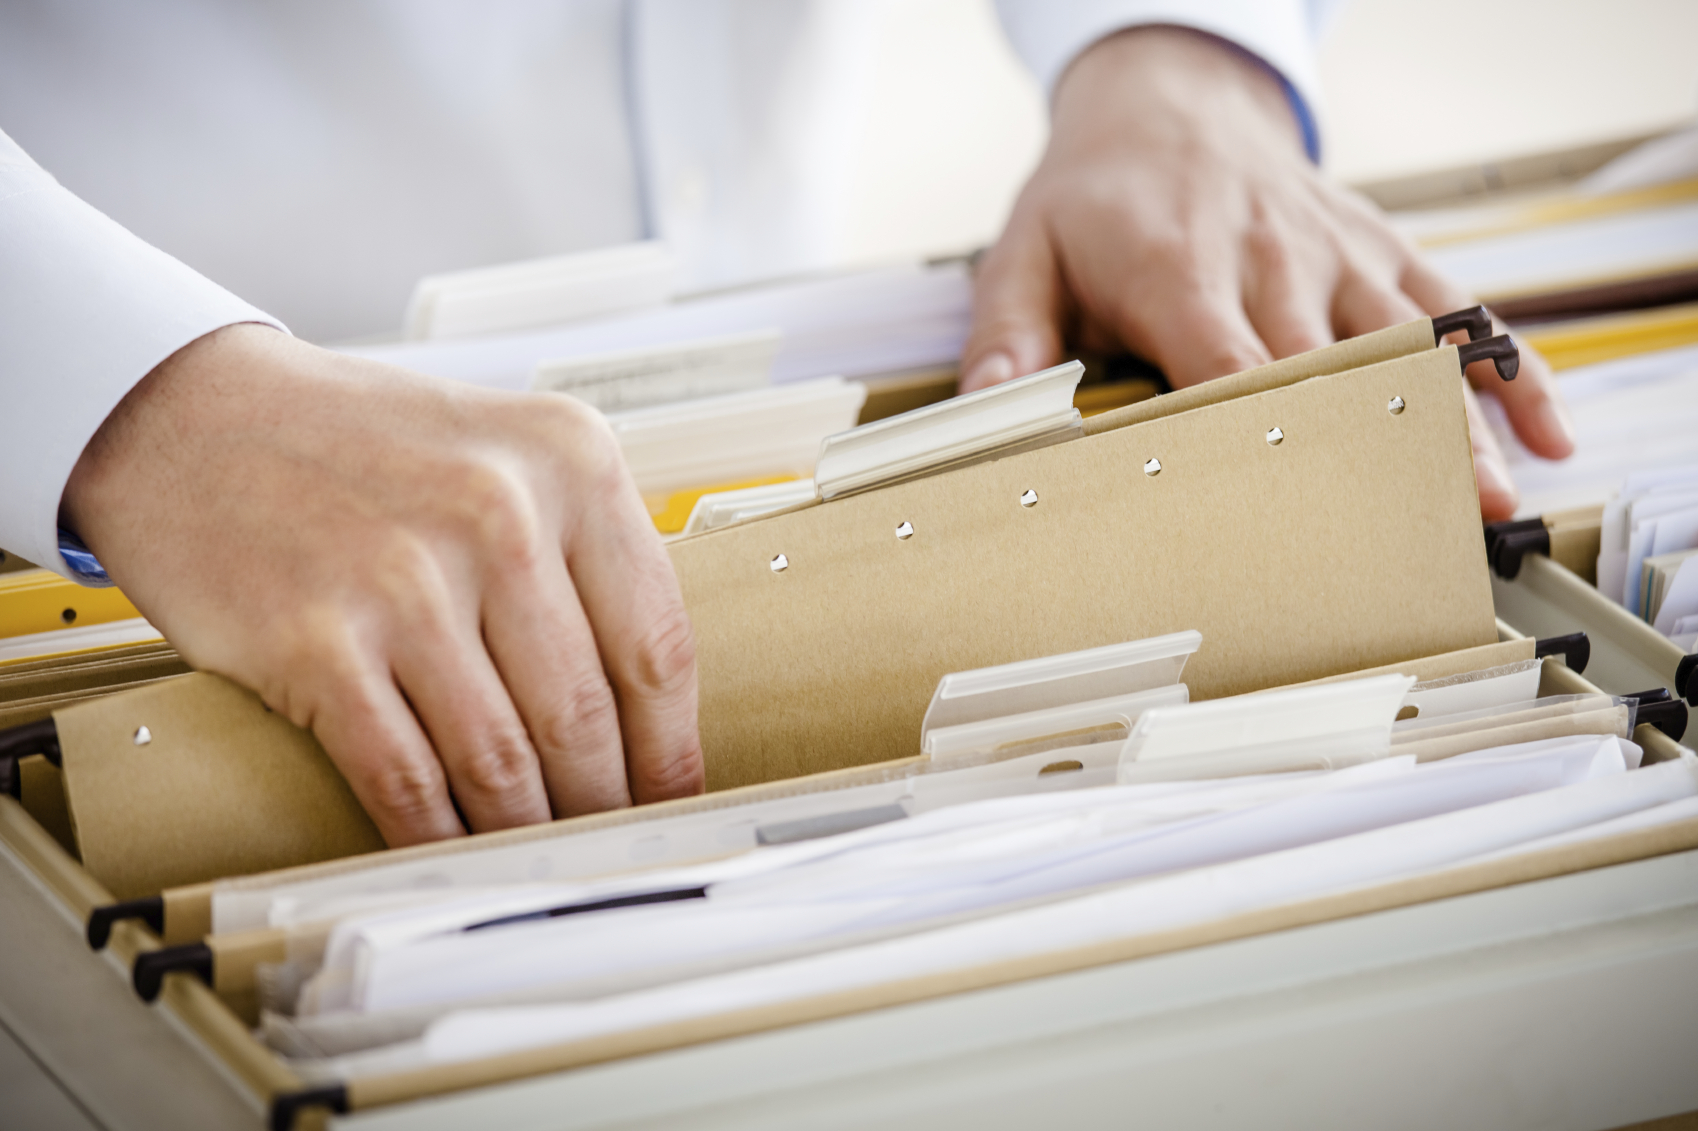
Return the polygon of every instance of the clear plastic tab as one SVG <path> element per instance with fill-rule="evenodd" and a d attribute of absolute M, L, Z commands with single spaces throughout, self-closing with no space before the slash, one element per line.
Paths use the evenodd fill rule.
<path fill-rule="evenodd" d="M 827 500 L 1019 448 L 1070 438 L 1080 433 L 1081 417 L 1072 400 L 1083 369 L 1081 362 L 1073 361 L 1034 374 L 825 437 L 821 445 L 814 475 L 820 498 Z"/>
<path fill-rule="evenodd" d="M 922 734 L 922 752 L 933 761 L 969 764 L 1028 755 L 1061 748 L 1125 742 L 1139 716 L 1149 708 L 1187 703 L 1189 691 L 1182 682 L 1139 692 L 932 729 Z"/>
<path fill-rule="evenodd" d="M 1390 749 L 1393 723 L 1414 678 L 1395 674 L 1331 684 L 1300 687 L 1146 711 L 1140 717 L 1121 752 L 1119 779 L 1122 783 L 1175 778 L 1204 778 L 1307 769 L 1330 769 L 1383 757 Z"/>
<path fill-rule="evenodd" d="M 816 496 L 814 481 L 810 478 L 704 494 L 696 502 L 682 532 L 687 535 L 715 529 L 812 501 Z"/>
<path fill-rule="evenodd" d="M 1200 647 L 1203 638 L 1194 630 L 1169 635 L 946 675 L 940 680 L 922 724 L 921 747 L 926 750 L 929 735 L 941 729 L 1129 695 L 1179 683 L 1186 660 Z"/>

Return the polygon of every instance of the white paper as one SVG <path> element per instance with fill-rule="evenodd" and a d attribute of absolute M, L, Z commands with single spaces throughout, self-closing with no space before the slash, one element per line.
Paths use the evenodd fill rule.
<path fill-rule="evenodd" d="M 1173 801 L 1139 804 L 1136 792 L 1119 789 L 1093 791 L 1096 806 L 1011 821 L 963 824 L 971 805 L 952 812 L 954 828 L 920 837 L 920 822 L 909 822 L 898 837 L 861 837 L 842 851 L 793 858 L 785 867 L 748 868 L 711 885 L 706 898 L 465 932 L 442 931 L 449 918 L 441 908 L 389 916 L 356 932 L 364 944 L 351 962 L 353 980 L 346 1004 L 365 1011 L 406 1008 L 631 972 L 644 966 L 685 967 L 741 951 L 753 952 L 894 927 L 921 928 L 929 922 L 1167 872 L 1262 854 L 1626 771 L 1617 744 L 1589 737 L 1540 746 L 1533 754 L 1507 747 L 1495 756 L 1417 767 L 1403 758 L 1295 781 L 1216 790 L 1217 802 L 1236 798 L 1240 805 L 1173 814 Z M 1187 810 L 1208 796 L 1194 795 L 1179 802 Z"/>
<path fill-rule="evenodd" d="M 1563 371 L 1560 380 L 1574 425 L 1577 446 L 1571 458 L 1553 461 L 1535 456 L 1515 438 L 1496 398 L 1482 398 L 1482 407 L 1490 427 L 1504 445 L 1506 461 L 1522 496 L 1517 516 L 1540 515 L 1574 507 L 1606 505 L 1618 490 L 1627 495 L 1643 493 L 1644 486 L 1623 486 L 1623 479 L 1637 479 L 1642 469 L 1675 469 L 1698 458 L 1698 345 L 1651 352 Z M 1622 578 L 1619 561 L 1616 573 L 1606 568 L 1599 578 L 1604 593 L 1619 594 Z M 1618 525 L 1614 532 L 1620 543 L 1606 539 L 1602 548 L 1607 554 L 1613 546 L 1625 551 L 1625 535 Z M 1685 482 L 1698 483 L 1689 472 Z"/>
<path fill-rule="evenodd" d="M 100 624 L 86 625 L 15 636 L 0 640 L 0 663 L 42 658 L 92 649 L 164 640 L 162 634 L 142 617 Z"/>
<path fill-rule="evenodd" d="M 567 393 L 606 412 L 710 397 L 762 388 L 769 384 L 773 361 L 782 337 L 776 329 L 539 363 L 532 378 L 533 389 Z"/>
<path fill-rule="evenodd" d="M 1698 817 L 1698 797 L 1689 797 L 1652 807 L 1553 836 L 1536 840 L 1481 857 L 1479 861 L 1484 861 L 1582 843 L 1624 833 L 1653 828 Z"/>
<path fill-rule="evenodd" d="M 1146 711 L 1134 726 L 1121 755 L 1121 781 L 1138 780 L 1145 775 L 1173 772 L 1188 776 L 1215 776 L 1306 768 L 1330 768 L 1381 755 L 1389 748 L 1392 723 L 1415 679 L 1393 673 L 1377 677 L 1264 692 Z"/>
<path fill-rule="evenodd" d="M 791 385 L 608 414 L 609 421 L 640 492 L 653 495 L 776 475 L 810 476 L 823 437 L 854 422 L 866 398 L 866 386 L 838 378 L 823 378 Z"/>
<path fill-rule="evenodd" d="M 1404 707 L 1415 707 L 1419 719 L 1430 719 L 1521 703 L 1529 703 L 1537 698 L 1542 670 L 1542 660 L 1534 659 L 1416 684 L 1404 697 Z"/>
<path fill-rule="evenodd" d="M 676 258 L 660 240 L 635 243 L 426 277 L 415 286 L 405 318 L 405 334 L 410 339 L 454 338 L 547 326 L 660 305 L 670 297 L 677 271 Z"/>
<path fill-rule="evenodd" d="M 1545 293 L 1629 277 L 1646 277 L 1698 264 L 1698 203 L 1685 202 L 1591 217 L 1429 247 L 1426 251 L 1432 266 L 1464 290 L 1485 300 L 1524 293 Z"/>
<path fill-rule="evenodd" d="M 540 362 L 772 329 L 782 332 L 783 342 L 772 367 L 775 384 L 835 374 L 853 378 L 955 365 L 960 356 L 971 318 L 971 284 L 965 264 L 953 263 L 935 266 L 905 266 L 800 280 L 676 300 L 655 309 L 551 329 L 424 342 L 338 347 L 342 352 L 486 387 L 524 390 Z"/>
<path fill-rule="evenodd" d="M 1679 624 L 1685 619 L 1698 614 L 1698 554 L 1686 559 L 1668 582 L 1661 604 L 1656 613 L 1653 626 L 1666 636 L 1674 635 Z"/>
<path fill-rule="evenodd" d="M 1690 760 L 1683 760 L 1207 868 L 1186 871 L 1032 909 L 865 946 L 658 989 L 570 1005 L 466 1011 L 449 1014 L 431 1026 L 422 1042 L 399 1051 L 432 1063 L 446 1063 L 638 1029 L 739 1009 L 771 1005 L 1181 927 L 1443 867 L 1698 794 L 1698 776 Z M 356 1056 L 340 1066 L 354 1075 L 362 1069 Z"/>

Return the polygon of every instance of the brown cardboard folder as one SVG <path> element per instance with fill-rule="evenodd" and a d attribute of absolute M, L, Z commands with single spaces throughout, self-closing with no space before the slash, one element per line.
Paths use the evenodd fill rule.
<path fill-rule="evenodd" d="M 678 540 L 670 548 L 696 632 L 701 682 L 701 725 L 711 790 L 880 762 L 913 754 L 929 695 L 944 673 L 1195 628 L 1205 641 L 1185 673 L 1195 698 L 1222 696 L 1491 643 L 1497 635 L 1483 555 L 1457 348 L 1437 348 L 1427 319 L 1092 418 L 1081 438 Z M 381 847 L 315 742 L 216 676 L 196 675 L 54 712 L 63 740 L 69 805 L 88 870 L 121 897 Z"/>

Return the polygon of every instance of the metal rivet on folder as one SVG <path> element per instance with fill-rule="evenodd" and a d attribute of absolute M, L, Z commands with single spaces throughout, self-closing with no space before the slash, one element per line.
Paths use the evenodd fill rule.
<path fill-rule="evenodd" d="M 1275 426 L 1266 432 L 1266 440 L 1269 445 L 1276 446 L 1280 444 L 1284 438 L 1284 434 L 1281 428 Z"/>
<path fill-rule="evenodd" d="M 1036 505 L 1038 501 L 1038 496 L 1035 490 L 1028 489 L 1021 494 L 1019 501 L 1021 505 L 1026 508 L 1030 508 Z"/>
<path fill-rule="evenodd" d="M 1147 476 L 1155 477 L 1162 470 L 1162 466 L 1158 458 L 1152 457 L 1144 463 L 1144 471 Z"/>
<path fill-rule="evenodd" d="M 781 553 L 771 559 L 770 568 L 775 573 L 781 572 L 787 569 L 789 564 L 787 556 Z"/>
<path fill-rule="evenodd" d="M 895 531 L 896 537 L 900 540 L 906 540 L 912 537 L 914 533 L 914 529 L 911 523 L 906 520 L 896 526 Z"/>
<path fill-rule="evenodd" d="M 142 746 L 149 744 L 152 739 L 151 730 L 144 725 L 137 728 L 133 735 L 133 745 Z"/>
<path fill-rule="evenodd" d="M 1405 402 L 1401 396 L 1394 396 L 1388 403 L 1388 411 L 1394 415 L 1401 414 L 1406 407 Z"/>

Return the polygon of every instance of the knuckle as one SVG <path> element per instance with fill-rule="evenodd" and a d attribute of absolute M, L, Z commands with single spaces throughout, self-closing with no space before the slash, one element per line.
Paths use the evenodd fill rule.
<path fill-rule="evenodd" d="M 633 796 L 639 801 L 646 802 L 698 795 L 705 790 L 705 766 L 699 744 L 692 744 L 687 748 L 661 758 L 643 760 L 631 768 Z"/>
<path fill-rule="evenodd" d="M 456 788 L 481 798 L 496 799 L 508 798 L 523 791 L 534 776 L 536 760 L 528 744 L 515 735 L 504 735 L 496 737 L 466 753 L 461 760 L 456 773 Z"/>
<path fill-rule="evenodd" d="M 443 778 L 437 765 L 399 758 L 389 758 L 363 774 L 363 792 L 368 807 L 385 814 L 402 825 L 422 825 L 434 812 L 443 793 Z"/>
<path fill-rule="evenodd" d="M 260 663 L 263 674 L 252 683 L 268 706 L 302 728 L 312 729 L 324 700 L 336 698 L 336 689 L 359 685 L 363 672 L 362 658 L 352 627 L 337 608 L 315 603 L 300 610 L 294 617 L 271 617 L 261 637 Z"/>
<path fill-rule="evenodd" d="M 447 585 L 440 563 L 423 540 L 412 533 L 396 530 L 376 547 L 367 560 L 367 582 L 379 607 L 399 615 L 409 623 L 428 619 L 446 595 Z"/>
<path fill-rule="evenodd" d="M 695 678 L 696 651 L 692 627 L 687 614 L 681 605 L 674 605 L 653 618 L 633 654 L 635 666 L 630 675 L 638 687 L 653 695 L 668 696 L 682 692 L 692 685 Z"/>
<path fill-rule="evenodd" d="M 505 469 L 488 463 L 478 462 L 466 467 L 457 497 L 459 509 L 457 517 L 461 526 L 484 552 L 500 560 L 522 562 L 535 556 L 540 532 L 539 516 L 530 493 L 519 479 Z"/>
<path fill-rule="evenodd" d="M 596 678 L 577 681 L 564 691 L 558 703 L 544 713 L 538 723 L 534 737 L 539 748 L 553 753 L 601 747 L 611 742 L 618 734 L 617 703 L 606 681 Z"/>

